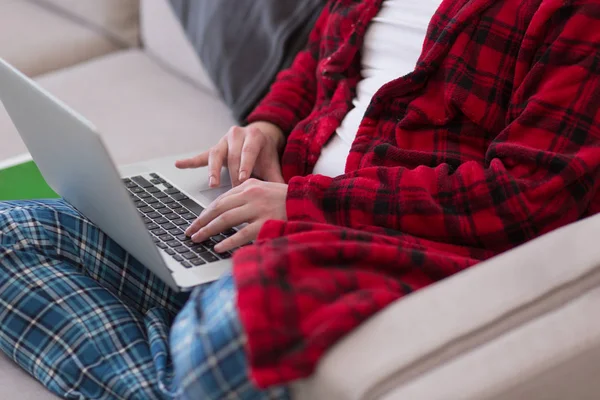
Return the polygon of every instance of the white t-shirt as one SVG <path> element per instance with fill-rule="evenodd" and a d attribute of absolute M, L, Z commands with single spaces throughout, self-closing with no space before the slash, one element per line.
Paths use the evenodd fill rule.
<path fill-rule="evenodd" d="M 420 55 L 428 26 L 430 21 L 442 0 L 385 0 L 381 9 L 369 26 L 366 33 L 362 51 L 361 71 L 363 79 L 357 85 L 356 96 L 353 100 L 354 108 L 350 110 L 341 123 L 336 132 L 324 147 L 312 173 L 334 177 L 344 174 L 346 161 L 359 127 L 367 108 L 376 92 L 386 83 L 412 72 Z"/>

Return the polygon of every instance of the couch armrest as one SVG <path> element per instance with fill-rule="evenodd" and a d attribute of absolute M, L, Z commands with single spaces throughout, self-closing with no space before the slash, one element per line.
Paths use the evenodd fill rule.
<path fill-rule="evenodd" d="M 597 309 L 600 302 L 600 249 L 600 214 L 559 229 L 415 293 L 389 306 L 336 345 L 325 355 L 311 379 L 294 383 L 293 392 L 296 399 L 438 399 L 456 398 L 467 399 L 556 398 L 579 389 L 580 398 L 587 398 L 584 393 L 599 393 L 600 383 L 586 368 L 600 362 L 600 319 L 589 315 L 592 305 Z M 556 374 L 568 366 L 570 373 Z M 528 393 L 526 397 L 514 397 L 516 393 Z"/>

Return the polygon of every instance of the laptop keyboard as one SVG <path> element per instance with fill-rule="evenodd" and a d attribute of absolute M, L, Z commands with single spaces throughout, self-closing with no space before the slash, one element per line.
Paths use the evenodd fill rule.
<path fill-rule="evenodd" d="M 204 208 L 172 186 L 156 173 L 152 173 L 149 180 L 141 176 L 123 179 L 124 184 L 142 217 L 156 245 L 185 267 L 190 268 L 230 258 L 232 252 L 218 253 L 214 252 L 214 246 L 228 237 L 236 233 L 236 229 L 229 229 L 200 243 L 194 243 L 184 233 L 188 226 L 194 221 Z"/>

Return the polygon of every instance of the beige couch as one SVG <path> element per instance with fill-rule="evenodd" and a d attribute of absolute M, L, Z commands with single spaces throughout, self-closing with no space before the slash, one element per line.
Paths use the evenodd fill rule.
<path fill-rule="evenodd" d="M 552 233 L 412 295 L 387 308 L 334 347 L 321 362 L 313 378 L 293 384 L 296 399 L 478 399 L 600 399 L 600 380 L 594 375 L 600 363 L 600 318 L 596 317 L 600 302 L 600 217 L 593 217 Z M 121 164 L 205 148 L 216 141 L 233 122 L 182 33 L 164 0 L 132 0 L 0 0 L 0 56 L 8 59 L 98 125 L 116 161 Z M 49 399 L 54 397 L 2 356 L 0 360 L 0 399 Z M 26 151 L 4 113 L 0 109 L 0 160 Z"/>

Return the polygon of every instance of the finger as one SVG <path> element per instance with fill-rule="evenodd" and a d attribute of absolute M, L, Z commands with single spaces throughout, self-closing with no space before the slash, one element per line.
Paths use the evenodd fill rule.
<path fill-rule="evenodd" d="M 228 168 L 232 185 L 234 187 L 239 185 L 239 176 L 240 162 L 241 152 L 244 141 L 243 131 L 239 128 L 235 128 L 230 131 L 228 142 Z"/>
<path fill-rule="evenodd" d="M 213 236 L 217 235 L 226 230 L 234 227 L 255 218 L 256 212 L 250 207 L 244 204 L 243 206 L 235 208 L 221 214 L 214 219 L 192 236 L 192 241 L 198 243 L 202 242 Z"/>
<path fill-rule="evenodd" d="M 261 227 L 261 223 L 255 222 L 246 226 L 240 230 L 235 234 L 224 240 L 215 246 L 214 249 L 216 252 L 220 253 L 234 249 L 255 240 Z"/>
<path fill-rule="evenodd" d="M 176 161 L 175 166 L 180 169 L 184 169 L 204 167 L 208 164 L 209 153 L 208 151 L 196 156 L 191 158 L 179 160 Z"/>
<path fill-rule="evenodd" d="M 241 152 L 238 180 L 242 183 L 249 178 L 254 168 L 257 159 L 265 143 L 265 138 L 262 133 L 255 128 L 250 128 L 245 138 Z"/>
<path fill-rule="evenodd" d="M 190 237 L 192 236 L 220 215 L 234 208 L 240 207 L 247 202 L 247 199 L 232 190 L 220 196 L 211 203 L 190 226 L 186 229 L 185 234 Z"/>
<path fill-rule="evenodd" d="M 222 140 L 209 151 L 208 165 L 209 171 L 209 187 L 215 187 L 220 184 L 220 180 L 221 170 L 224 162 L 227 155 L 227 144 L 226 140 Z"/>
<path fill-rule="evenodd" d="M 285 183 L 281 170 L 278 164 L 277 164 L 268 170 L 265 174 L 265 179 L 270 182 L 281 183 Z"/>

